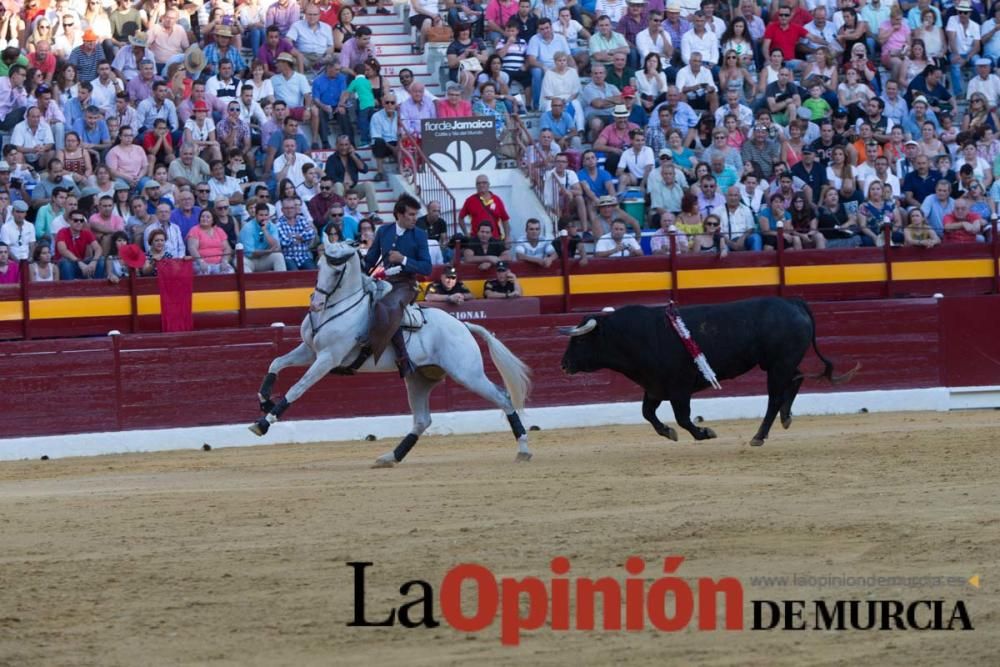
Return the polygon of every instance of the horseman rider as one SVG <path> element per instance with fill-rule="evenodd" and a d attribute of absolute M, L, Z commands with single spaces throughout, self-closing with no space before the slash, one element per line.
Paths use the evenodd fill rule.
<path fill-rule="evenodd" d="M 390 340 L 396 353 L 396 361 L 401 377 L 405 377 L 414 371 L 414 367 L 408 356 L 400 327 L 405 307 L 414 301 L 418 292 L 416 276 L 431 274 L 432 268 L 426 232 L 415 227 L 420 204 L 413 196 L 403 194 L 394 205 L 395 224 L 382 225 L 376 232 L 372 244 L 365 257 L 365 269 L 371 272 L 380 262 L 385 270 L 386 280 L 392 284 L 392 291 L 376 304 L 369 334 L 369 342 L 376 363 Z"/>

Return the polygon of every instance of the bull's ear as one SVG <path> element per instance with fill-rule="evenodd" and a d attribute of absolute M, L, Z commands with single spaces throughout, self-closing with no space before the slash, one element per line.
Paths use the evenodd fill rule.
<path fill-rule="evenodd" d="M 596 318 L 589 318 L 586 322 L 581 325 L 574 327 L 564 327 L 560 328 L 560 334 L 567 335 L 572 337 L 586 335 L 595 329 L 598 323 Z"/>

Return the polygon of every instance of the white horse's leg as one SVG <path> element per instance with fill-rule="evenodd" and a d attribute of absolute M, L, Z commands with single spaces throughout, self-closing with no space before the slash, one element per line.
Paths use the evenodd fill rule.
<path fill-rule="evenodd" d="M 266 416 L 260 418 L 250 427 L 251 431 L 260 436 L 264 435 L 272 424 L 278 420 L 285 410 L 307 390 L 330 372 L 337 364 L 338 360 L 328 353 L 317 356 L 308 370 L 271 409 Z"/>
<path fill-rule="evenodd" d="M 522 424 L 519 416 L 512 403 L 510 396 L 505 390 L 491 382 L 481 370 L 476 376 L 471 378 L 458 376 L 453 374 L 452 378 L 474 393 L 493 403 L 502 409 L 508 420 L 513 434 L 517 440 L 518 446 L 518 452 L 514 462 L 528 461 L 533 457 L 528 445 L 527 433 Z"/>
<path fill-rule="evenodd" d="M 301 343 L 288 353 L 273 360 L 263 381 L 258 394 L 258 398 L 261 410 L 265 414 L 269 412 L 274 408 L 274 404 L 271 400 L 271 391 L 279 373 L 286 368 L 298 366 L 304 366 L 314 363 L 316 356 L 312 349 L 303 343 Z"/>
<path fill-rule="evenodd" d="M 394 450 L 384 454 L 377 459 L 373 467 L 391 467 L 397 463 L 401 462 L 418 441 L 419 437 L 431 424 L 432 420 L 430 414 L 430 396 L 431 392 L 438 381 L 428 379 L 416 372 L 406 377 L 406 382 L 409 406 L 413 415 L 413 424 L 411 430 Z"/>

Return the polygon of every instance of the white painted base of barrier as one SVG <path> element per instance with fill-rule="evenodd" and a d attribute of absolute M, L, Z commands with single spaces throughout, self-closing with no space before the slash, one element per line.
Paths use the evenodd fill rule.
<path fill-rule="evenodd" d="M 370 433 L 379 438 L 397 439 L 405 435 L 412 423 L 409 415 L 280 422 L 274 424 L 266 436 L 259 438 L 248 432 L 249 418 L 246 424 L 0 439 L 0 460 L 37 459 L 44 455 L 53 458 L 133 452 L 145 452 L 200 448 L 206 442 L 214 448 L 290 443 L 360 440 Z M 853 414 L 865 409 L 869 412 L 934 411 L 1000 407 L 1000 386 L 800 394 L 795 403 L 795 415 Z M 547 429 L 644 423 L 639 402 L 530 408 L 525 415 L 522 423 Z M 508 431 L 509 425 L 497 409 L 436 414 L 427 435 L 453 435 Z M 766 396 L 697 398 L 692 401 L 692 414 L 704 417 L 706 421 L 762 417 L 766 404 Z M 663 422 L 672 422 L 672 411 L 666 402 L 658 413 Z"/>

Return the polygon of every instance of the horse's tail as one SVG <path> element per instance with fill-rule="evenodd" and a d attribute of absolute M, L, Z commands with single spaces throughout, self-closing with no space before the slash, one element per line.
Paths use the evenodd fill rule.
<path fill-rule="evenodd" d="M 530 368 L 516 356 L 497 338 L 488 330 L 480 326 L 466 322 L 465 326 L 474 334 L 486 342 L 488 347 L 491 359 L 500 373 L 515 410 L 523 410 L 525 401 L 531 389 Z"/>

